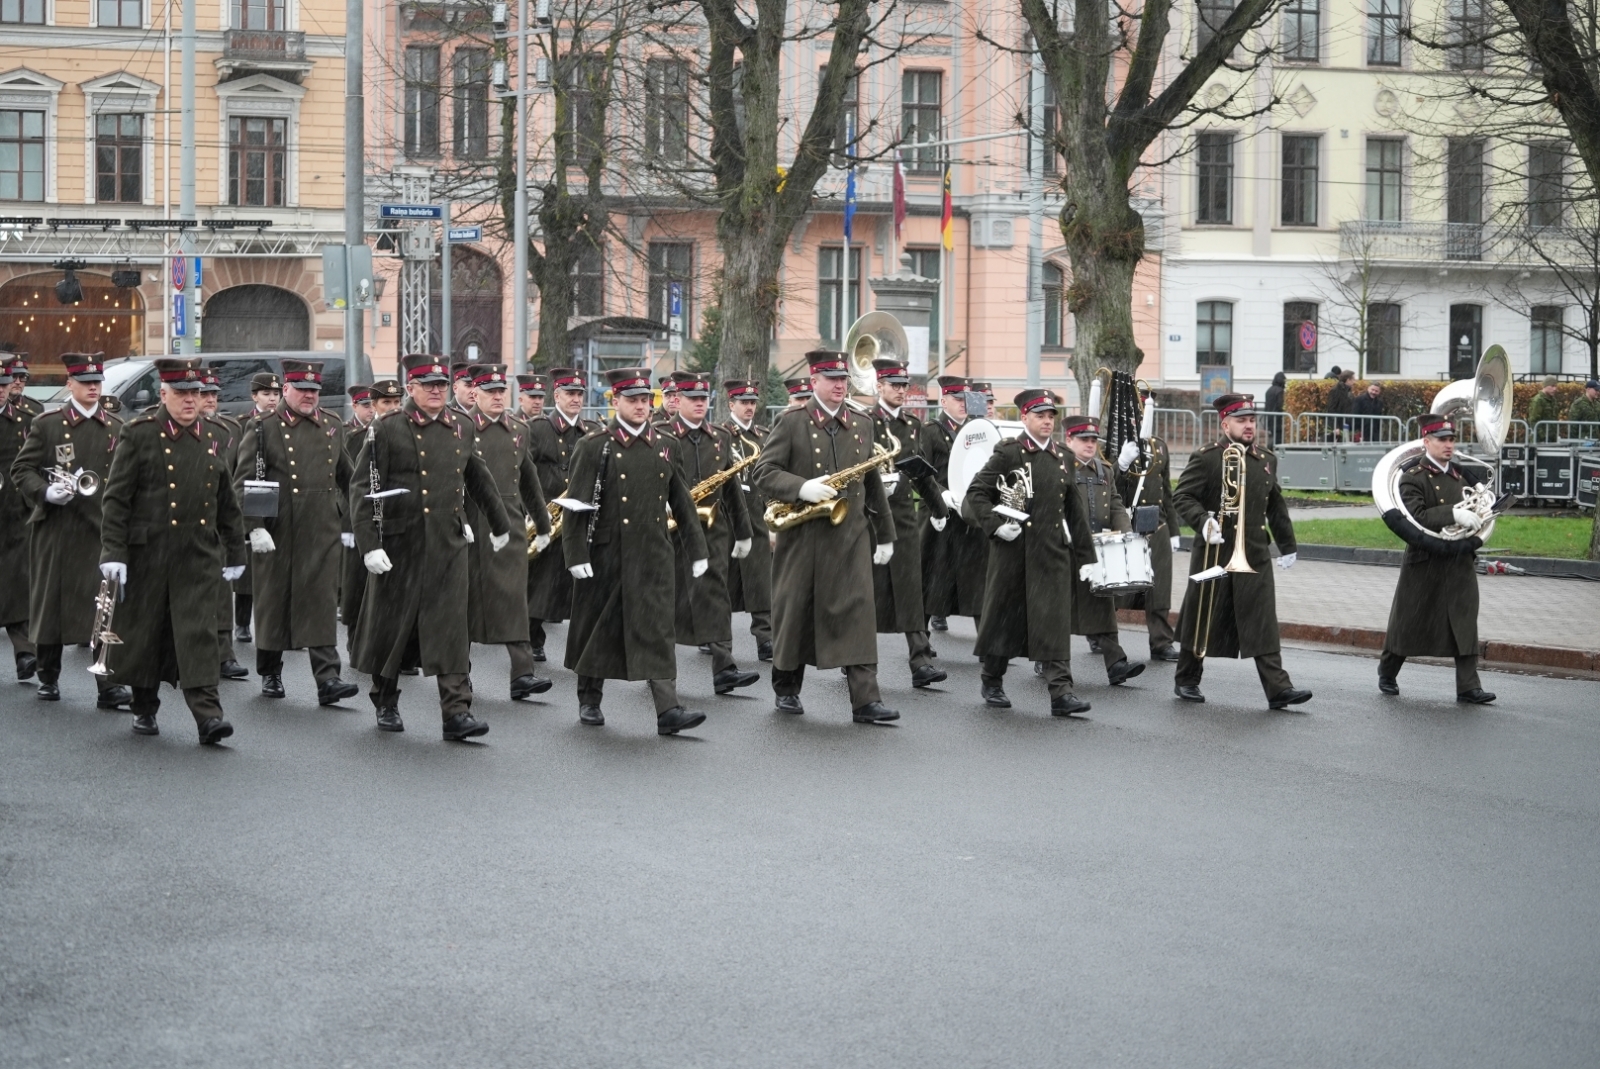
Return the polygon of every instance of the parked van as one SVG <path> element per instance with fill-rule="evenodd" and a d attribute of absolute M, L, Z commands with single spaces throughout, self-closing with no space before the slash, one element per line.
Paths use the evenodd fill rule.
<path fill-rule="evenodd" d="M 272 372 L 282 378 L 282 359 L 323 361 L 323 408 L 339 414 L 342 419 L 348 417 L 348 398 L 345 392 L 345 361 L 343 352 L 302 352 L 262 352 L 201 355 L 204 365 L 217 371 L 221 384 L 219 407 L 226 414 L 237 414 L 251 411 L 250 381 L 258 372 Z M 159 400 L 159 379 L 152 357 L 127 357 L 106 362 L 102 395 L 118 397 L 123 407 L 122 416 L 129 419 Z M 44 402 L 48 408 L 66 403 L 68 395 L 64 386 Z"/>

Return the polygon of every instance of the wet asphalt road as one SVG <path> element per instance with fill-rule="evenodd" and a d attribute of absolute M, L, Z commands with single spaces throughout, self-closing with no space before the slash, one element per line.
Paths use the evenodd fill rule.
<path fill-rule="evenodd" d="M 304 655 L 289 654 L 288 701 L 259 698 L 256 679 L 223 689 L 237 734 L 224 749 L 198 748 L 182 699 L 167 690 L 159 739 L 133 738 L 127 716 L 93 712 L 86 651 L 68 650 L 67 700 L 50 706 L 0 674 L 0 1067 L 1175 1066 L 1592 1067 L 1600 1063 L 1600 704 L 1595 683 L 1486 674 L 1498 706 L 1458 708 L 1447 668 L 1409 665 L 1400 700 L 1379 698 L 1371 659 L 1288 650 L 1294 681 L 1318 693 L 1303 715 L 1267 712 L 1249 663 L 1212 663 L 1204 708 L 1173 701 L 1167 664 L 1110 693 L 1097 657 L 1075 658 L 1086 720 L 1051 720 L 1042 686 L 1020 661 L 1011 670 L 1012 712 L 982 708 L 966 620 L 951 635 L 935 636 L 953 679 L 937 691 L 910 692 L 899 639 L 884 639 L 886 698 L 905 714 L 897 727 L 852 726 L 837 673 L 812 673 L 804 719 L 774 713 L 766 680 L 735 698 L 711 697 L 709 660 L 688 648 L 680 656 L 682 694 L 712 716 L 692 737 L 658 739 L 643 684 L 610 684 L 603 730 L 579 727 L 569 672 L 541 702 L 507 703 L 503 652 L 478 653 L 478 711 L 493 727 L 482 746 L 441 743 L 431 681 L 405 680 L 405 735 L 378 734 L 364 696 L 341 711 L 316 708 Z"/>

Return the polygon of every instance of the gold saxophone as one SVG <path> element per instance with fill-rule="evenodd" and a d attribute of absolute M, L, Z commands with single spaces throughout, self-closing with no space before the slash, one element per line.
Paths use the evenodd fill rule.
<path fill-rule="evenodd" d="M 849 506 L 848 499 L 841 495 L 829 500 L 812 504 L 804 503 L 790 504 L 773 500 L 765 510 L 763 518 L 769 530 L 777 532 L 826 516 L 832 525 L 837 526 L 846 518 Z M 891 450 L 875 444 L 872 458 L 825 477 L 825 482 L 837 491 L 862 478 L 873 469 L 891 464 L 901 451 L 901 442 L 890 433 L 889 438 L 893 445 Z"/>
<path fill-rule="evenodd" d="M 760 454 L 760 449 L 752 446 L 752 451 L 729 467 L 706 478 L 692 488 L 691 496 L 696 506 L 696 512 L 703 526 L 708 529 L 714 526 L 716 511 L 715 503 L 702 507 L 701 503 L 719 491 L 725 483 L 755 462 Z M 676 530 L 676 518 L 669 514 L 667 522 L 668 531 Z"/>
<path fill-rule="evenodd" d="M 561 506 L 552 502 L 547 505 L 550 522 L 550 536 L 552 544 L 560 538 L 565 511 Z M 536 546 L 537 526 L 530 517 L 527 521 L 526 534 L 528 542 L 527 557 L 531 560 L 538 556 L 539 550 Z"/>

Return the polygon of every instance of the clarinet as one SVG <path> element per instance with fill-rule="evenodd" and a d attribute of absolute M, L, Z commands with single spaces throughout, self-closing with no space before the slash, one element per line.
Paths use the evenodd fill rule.
<path fill-rule="evenodd" d="M 592 545 L 592 537 L 599 518 L 604 479 L 608 465 L 611 441 L 608 439 L 602 447 L 602 452 L 590 503 L 592 507 L 589 516 L 589 522 L 586 537 L 586 542 Z"/>
<path fill-rule="evenodd" d="M 383 498 L 378 496 L 381 486 L 379 471 L 376 461 L 376 444 L 375 437 L 377 421 L 375 418 L 367 427 L 367 448 L 369 456 L 369 492 L 373 501 L 373 523 L 380 542 L 383 536 Z"/>

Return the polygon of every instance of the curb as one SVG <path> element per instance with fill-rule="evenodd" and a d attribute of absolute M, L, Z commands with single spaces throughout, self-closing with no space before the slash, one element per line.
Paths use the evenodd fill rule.
<path fill-rule="evenodd" d="M 1478 653 L 1482 661 L 1535 666 L 1573 671 L 1600 672 L 1600 651 L 1481 640 Z M 1288 622 L 1279 622 L 1280 637 L 1284 639 L 1343 646 L 1375 651 L 1382 650 L 1387 630 L 1333 626 Z M 1118 609 L 1118 622 L 1141 627 L 1146 622 L 1143 610 Z M 1169 620 L 1175 629 L 1178 625 L 1178 612 L 1169 612 Z"/>
<path fill-rule="evenodd" d="M 1383 549 L 1301 543 L 1296 547 L 1299 557 L 1306 560 L 1398 567 L 1403 563 L 1404 551 Z M 1525 557 L 1492 557 L 1492 559 L 1521 568 L 1530 575 L 1555 578 L 1600 580 L 1600 561 L 1557 558 Z M 1180 544 L 1180 551 L 1189 551 L 1192 547 L 1192 536 L 1183 535 Z"/>

